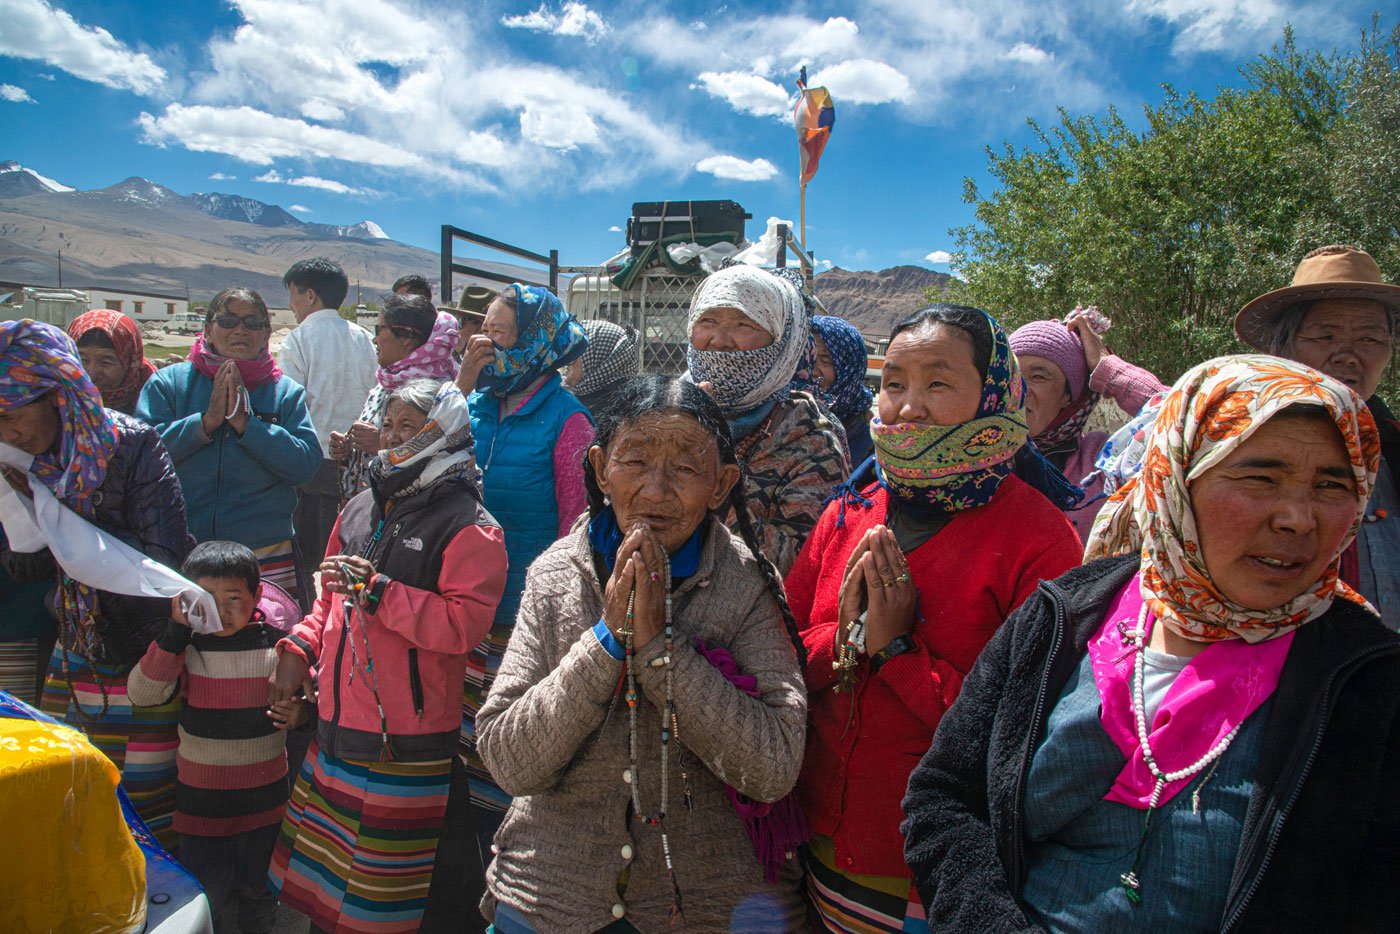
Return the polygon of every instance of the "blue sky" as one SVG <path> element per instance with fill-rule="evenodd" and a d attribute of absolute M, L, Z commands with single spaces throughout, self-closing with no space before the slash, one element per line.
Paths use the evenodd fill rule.
<path fill-rule="evenodd" d="M 790 94 L 800 64 L 836 99 L 837 122 L 819 174 L 808 188 L 808 240 L 819 259 L 857 270 L 913 262 L 946 270 L 936 252 L 953 247 L 947 229 L 971 218 L 960 196 L 965 175 L 986 183 L 984 146 L 1027 142 L 1026 117 L 1053 120 L 1056 106 L 1097 114 L 1113 104 L 1134 115 L 1142 101 L 1158 101 L 1160 83 L 1205 90 L 1238 80 L 1237 67 L 1277 41 L 1290 22 L 1303 48 L 1353 46 L 1375 3 L 1307 0 L 850 0 L 844 3 L 732 3 L 577 0 L 234 0 L 228 3 L 70 0 L 0 0 L 0 159 L 15 159 L 69 186 L 98 188 L 138 174 L 178 190 L 234 192 L 290 208 L 308 220 L 343 224 L 371 218 L 396 239 L 436 250 L 440 224 L 449 222 L 538 250 L 559 249 L 564 263 L 598 262 L 617 251 L 632 200 L 733 198 L 753 214 L 752 237 L 771 214 L 796 219 L 798 199 Z"/>

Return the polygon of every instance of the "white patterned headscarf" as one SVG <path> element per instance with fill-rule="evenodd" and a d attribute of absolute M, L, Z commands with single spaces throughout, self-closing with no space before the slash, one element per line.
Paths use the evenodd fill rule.
<path fill-rule="evenodd" d="M 755 350 L 717 351 L 688 350 L 689 379 L 696 383 L 711 382 L 713 396 L 727 417 L 752 411 L 787 390 L 811 344 L 811 314 L 795 285 L 763 269 L 739 264 L 718 271 L 708 276 L 695 292 L 687 326 L 690 331 L 703 313 L 718 308 L 736 308 L 773 336 L 772 344 Z"/>

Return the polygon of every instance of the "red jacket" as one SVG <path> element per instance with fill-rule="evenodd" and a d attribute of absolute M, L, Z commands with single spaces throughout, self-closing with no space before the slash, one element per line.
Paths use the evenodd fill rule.
<path fill-rule="evenodd" d="M 953 702 L 977 656 L 1005 619 L 1044 579 L 1053 579 L 1081 562 L 1081 545 L 1066 517 L 1039 493 L 1013 476 L 1004 480 L 990 504 L 957 514 L 934 537 L 906 556 L 919 594 L 920 619 L 911 635 L 917 649 L 894 657 L 873 678 L 863 657 L 857 670 L 854 694 L 833 692 L 837 676 L 832 665 L 839 593 L 846 562 L 863 533 L 887 518 L 888 494 L 878 487 L 864 492 L 873 500 L 872 508 L 846 507 L 844 528 L 835 528 L 839 504 L 829 505 L 786 580 L 788 597 L 809 655 L 807 671 L 810 728 L 798 793 L 814 832 L 833 837 L 837 867 L 847 872 L 892 877 L 910 876 L 903 857 L 900 804 L 910 775 L 928 749 L 943 714 Z"/>

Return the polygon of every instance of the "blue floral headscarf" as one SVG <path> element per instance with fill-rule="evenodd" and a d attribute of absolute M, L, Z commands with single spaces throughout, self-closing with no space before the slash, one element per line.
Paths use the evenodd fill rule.
<path fill-rule="evenodd" d="M 813 320 L 813 330 L 826 346 L 832 358 L 835 371 L 835 382 L 831 389 L 823 391 L 833 412 L 843 423 L 859 413 L 870 411 L 873 395 L 866 383 L 868 355 L 864 340 L 855 326 L 843 319 L 830 316 L 815 316 Z"/>
<path fill-rule="evenodd" d="M 588 345 L 588 339 L 581 325 L 564 307 L 559 298 L 547 289 L 515 283 L 506 288 L 516 291 L 517 339 L 513 347 L 506 349 L 498 347 L 495 358 L 484 367 L 478 381 L 478 388 L 499 399 L 524 389 L 540 377 L 565 366 L 582 356 Z"/>

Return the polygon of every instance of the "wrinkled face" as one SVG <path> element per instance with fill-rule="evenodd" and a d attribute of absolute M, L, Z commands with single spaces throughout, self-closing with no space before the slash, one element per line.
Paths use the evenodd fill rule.
<path fill-rule="evenodd" d="M 1393 350 L 1388 316 L 1382 304 L 1371 299 L 1320 299 L 1309 309 L 1293 341 L 1291 357 L 1344 383 L 1364 399 L 1369 399 L 1378 387 Z"/>
<path fill-rule="evenodd" d="M 886 353 L 878 405 L 880 419 L 885 424 L 912 423 L 947 426 L 962 424 L 974 418 L 979 408 L 984 380 L 974 361 L 972 340 L 962 329 L 941 324 L 902 331 L 890 344 Z"/>
<path fill-rule="evenodd" d="M 211 318 L 205 332 L 207 339 L 217 354 L 236 360 L 252 360 L 257 358 L 266 346 L 269 338 L 270 320 L 254 304 L 244 300 L 234 299 L 227 302 L 223 310 Z"/>
<path fill-rule="evenodd" d="M 236 633 L 247 626 L 251 620 L 262 591 L 261 583 L 255 591 L 250 591 L 246 580 L 241 577 L 204 577 L 196 580 L 197 584 L 213 596 L 216 603 L 222 628 L 216 635 L 227 637 Z"/>
<path fill-rule="evenodd" d="M 376 348 L 378 362 L 381 367 L 386 367 L 400 361 L 425 341 L 415 332 L 406 328 L 388 326 L 385 315 L 381 311 L 375 330 L 373 341 Z"/>
<path fill-rule="evenodd" d="M 488 307 L 481 331 L 500 349 L 509 349 L 515 346 L 518 339 L 518 319 L 515 311 L 502 299 L 496 298 Z"/>
<path fill-rule="evenodd" d="M 1253 610 L 1274 610 L 1314 586 L 1341 547 L 1358 510 L 1356 487 L 1348 457 L 1338 429 L 1324 416 L 1277 416 L 1261 426 L 1226 459 L 1190 483 L 1190 497 L 1206 568 L 1215 587 L 1232 602 Z"/>
<path fill-rule="evenodd" d="M 1026 416 L 1030 435 L 1034 437 L 1049 427 L 1059 413 L 1071 400 L 1066 377 L 1060 367 L 1044 357 L 1018 354 L 1017 358 L 1027 389 L 1025 400 Z"/>
<path fill-rule="evenodd" d="M 836 381 L 836 374 L 834 362 L 830 350 L 821 337 L 814 334 L 814 340 L 816 355 L 816 363 L 815 374 L 818 378 L 821 389 L 831 390 Z"/>
<path fill-rule="evenodd" d="M 607 450 L 595 445 L 588 455 L 601 491 L 609 497 L 618 523 L 625 533 L 640 523 L 649 527 L 669 554 L 677 550 L 690 538 L 709 511 L 722 505 L 740 475 L 736 464 L 720 465 L 717 442 L 697 421 L 685 414 L 661 412 L 649 414 L 618 428 Z"/>
<path fill-rule="evenodd" d="M 755 350 L 771 345 L 775 339 L 770 333 L 739 309 L 731 307 L 717 307 L 701 313 L 692 328 L 690 339 L 692 347 L 698 350 L 725 351 Z"/>
<path fill-rule="evenodd" d="M 79 355 L 83 368 L 99 390 L 106 392 L 118 389 L 126 375 L 127 369 L 112 348 L 92 347 L 79 347 Z"/>
<path fill-rule="evenodd" d="M 400 400 L 396 399 L 390 401 L 386 409 L 381 430 L 381 438 L 380 445 L 382 450 L 393 449 L 405 443 L 423 429 L 427 421 L 427 414 Z"/>
<path fill-rule="evenodd" d="M 55 448 L 61 438 L 62 428 L 53 391 L 28 404 L 0 413 L 0 440 L 35 456 L 41 455 Z"/>

